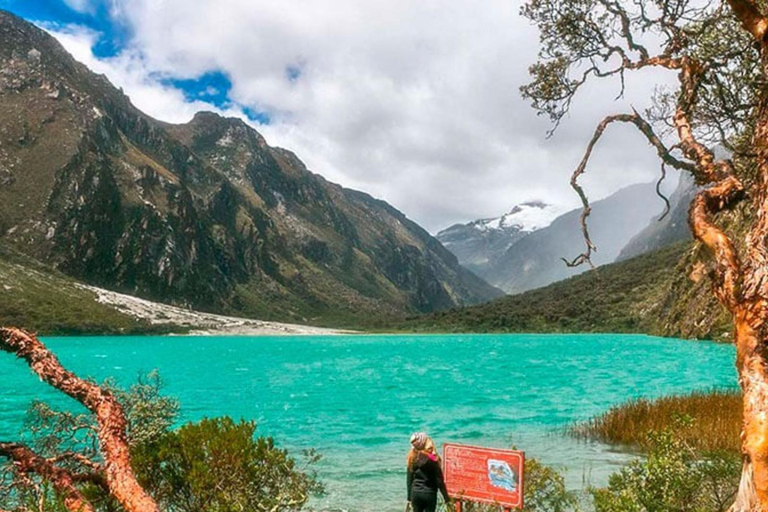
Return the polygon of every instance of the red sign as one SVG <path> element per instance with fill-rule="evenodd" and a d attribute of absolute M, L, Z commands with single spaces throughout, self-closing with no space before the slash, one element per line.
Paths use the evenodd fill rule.
<path fill-rule="evenodd" d="M 497 504 L 505 508 L 523 508 L 523 479 L 524 453 L 519 451 L 482 448 L 455 444 L 444 444 L 444 476 L 447 489 L 451 498 L 462 500 Z"/>

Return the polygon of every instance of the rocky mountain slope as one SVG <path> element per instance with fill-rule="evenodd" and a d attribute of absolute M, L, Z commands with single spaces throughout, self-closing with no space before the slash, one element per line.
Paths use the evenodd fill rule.
<path fill-rule="evenodd" d="M 338 334 L 342 331 L 302 325 L 297 325 L 216 315 L 154 302 L 83 284 L 43 264 L 0 243 L 0 325 L 9 326 L 21 325 L 26 329 L 41 335 L 167 334 L 264 335 L 323 335 Z"/>
<path fill-rule="evenodd" d="M 213 311 L 293 321 L 340 322 L 363 315 L 396 315 L 406 312 L 424 312 L 487 300 L 501 293 L 461 267 L 455 257 L 426 232 L 389 205 L 360 192 L 344 189 L 308 171 L 294 153 L 270 146 L 255 130 L 238 120 L 201 112 L 188 124 L 175 126 L 159 122 L 138 111 L 123 93 L 73 59 L 50 35 L 13 15 L 0 12 L 0 241 L 87 283 L 156 300 Z"/>
<path fill-rule="evenodd" d="M 692 177 L 686 173 L 682 173 L 675 191 L 669 196 L 670 206 L 668 213 L 661 219 L 655 218 L 639 233 L 633 237 L 621 251 L 616 261 L 625 260 L 644 253 L 653 251 L 684 240 L 692 240 L 687 218 L 689 206 L 697 190 Z"/>
<path fill-rule="evenodd" d="M 538 201 L 533 201 L 517 205 L 504 215 L 498 218 L 482 219 L 463 224 L 456 224 L 437 233 L 436 238 L 457 257 L 461 264 L 479 275 L 484 275 L 490 266 L 514 244 L 528 234 L 549 225 L 561 212 L 558 207 Z"/>
<path fill-rule="evenodd" d="M 569 269 L 560 258 L 571 258 L 583 250 L 584 245 L 579 222 L 581 211 L 577 209 L 561 215 L 546 227 L 530 233 L 518 240 L 501 255 L 495 258 L 479 275 L 492 284 L 510 293 L 519 293 L 546 285 L 578 274 L 587 270 L 588 265 Z M 653 184 L 641 184 L 627 187 L 602 200 L 593 202 L 589 224 L 590 234 L 598 250 L 593 256 L 594 265 L 600 265 L 613 262 L 623 248 L 633 236 L 646 227 L 654 210 L 662 207 L 656 202 Z"/>
<path fill-rule="evenodd" d="M 74 280 L 29 257 L 0 244 L 0 326 L 22 326 L 26 329 L 46 335 L 97 334 L 165 333 L 170 329 L 154 327 L 149 322 L 136 318 L 108 305 L 100 303 L 95 292 L 82 286 Z"/>
<path fill-rule="evenodd" d="M 716 301 L 709 289 L 708 279 L 697 279 L 693 262 L 704 256 L 700 247 L 692 242 L 679 243 L 629 259 L 606 265 L 545 287 L 506 297 L 481 305 L 435 313 L 412 319 L 402 325 L 400 329 L 421 332 L 625 332 L 728 341 L 732 327 L 728 314 Z"/>
<path fill-rule="evenodd" d="M 687 211 L 696 188 L 691 178 L 683 174 L 676 190 L 670 197 L 670 212 L 660 223 L 657 216 L 623 248 L 618 261 L 544 287 L 496 300 L 482 305 L 443 312 L 412 319 L 405 329 L 434 331 L 503 332 L 635 332 L 677 337 L 729 341 L 732 329 L 731 318 L 711 293 L 711 284 L 707 276 L 711 259 L 705 248 L 692 241 L 687 224 Z M 743 205 L 735 211 L 720 214 L 718 222 L 737 243 L 743 239 L 752 214 L 748 206 Z"/>

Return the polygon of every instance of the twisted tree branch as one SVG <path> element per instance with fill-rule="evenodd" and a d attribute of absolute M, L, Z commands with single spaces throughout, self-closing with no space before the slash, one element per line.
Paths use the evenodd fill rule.
<path fill-rule="evenodd" d="M 75 485 L 75 479 L 69 471 L 53 464 L 24 445 L 13 443 L 0 443 L 0 455 L 11 459 L 17 471 L 24 473 L 36 473 L 51 483 L 56 491 L 62 498 L 67 509 L 72 512 L 95 512 L 94 508 L 84 497 Z"/>
<path fill-rule="evenodd" d="M 138 483 L 131 467 L 128 443 L 126 433 L 127 422 L 121 406 L 112 394 L 96 385 L 81 379 L 64 368 L 55 356 L 35 336 L 18 329 L 1 328 L 0 333 L 0 349 L 14 354 L 28 363 L 31 368 L 42 380 L 71 397 L 79 401 L 95 415 L 98 423 L 98 436 L 100 451 L 105 461 L 104 470 L 109 491 L 125 508 L 128 512 L 159 512 L 157 505 Z"/>
<path fill-rule="evenodd" d="M 654 131 L 651 125 L 635 111 L 630 114 L 620 114 L 608 116 L 600 122 L 586 148 L 584 156 L 571 177 L 571 185 L 578 195 L 582 203 L 582 213 L 580 217 L 580 224 L 586 247 L 585 251 L 571 260 L 561 258 L 570 268 L 586 263 L 593 267 L 591 260 L 592 252 L 597 250 L 589 235 L 587 220 L 592 211 L 587 197 L 583 189 L 578 182 L 579 177 L 585 173 L 588 162 L 595 146 L 609 125 L 616 122 L 629 123 L 634 125 L 646 138 L 651 145 L 655 147 L 657 152 L 663 163 L 678 169 L 693 172 L 696 167 L 691 163 L 677 158 L 671 154 L 671 150 L 664 145 Z"/>
<path fill-rule="evenodd" d="M 713 289 L 717 299 L 731 311 L 735 311 L 740 299 L 739 283 L 741 274 L 741 265 L 736 251 L 730 239 L 710 219 L 715 214 L 730 207 L 742 198 L 744 190 L 739 180 L 734 176 L 729 176 L 717 184 L 698 193 L 693 200 L 689 212 L 689 224 L 694 237 L 705 245 L 711 252 L 714 258 L 716 266 L 713 282 Z"/>
<path fill-rule="evenodd" d="M 689 212 L 689 223 L 693 235 L 709 249 L 715 260 L 716 268 L 713 284 L 715 295 L 730 311 L 734 312 L 740 298 L 739 282 L 741 274 L 741 265 L 735 248 L 732 242 L 712 220 L 717 213 L 731 207 L 744 197 L 744 187 L 735 174 L 733 164 L 729 159 L 716 160 L 714 152 L 696 140 L 690 120 L 690 113 L 696 101 L 697 89 L 704 70 L 698 62 L 688 57 L 683 57 L 679 78 L 681 91 L 673 121 L 680 140 L 679 146 L 686 157 L 694 161 L 696 165 L 692 173 L 700 184 L 713 184 L 713 186 L 698 193 L 692 202 Z"/>

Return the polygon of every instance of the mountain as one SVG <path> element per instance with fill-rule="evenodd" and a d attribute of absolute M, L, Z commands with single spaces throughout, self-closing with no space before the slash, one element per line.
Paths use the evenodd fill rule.
<path fill-rule="evenodd" d="M 180 328 L 176 329 L 154 326 L 145 320 L 132 316 L 121 310 L 99 301 L 96 293 L 86 288 L 76 281 L 29 257 L 0 244 L 0 326 L 21 326 L 42 335 L 59 335 L 88 334 L 93 335 L 116 334 L 163 334 L 172 330 L 183 332 Z"/>
<path fill-rule="evenodd" d="M 405 312 L 426 312 L 489 300 L 501 293 L 459 265 L 457 259 L 434 238 L 387 203 L 334 184 L 313 173 L 290 151 L 269 146 L 262 136 L 240 120 L 202 112 L 186 125 L 172 125 L 154 120 L 136 109 L 122 92 L 72 58 L 52 36 L 12 14 L 0 12 L 0 242 L 88 284 L 197 309 L 282 320 L 343 323 L 367 315 L 399 315 Z"/>
<path fill-rule="evenodd" d="M 681 173 L 677 187 L 669 198 L 669 212 L 661 219 L 655 218 L 651 220 L 650 224 L 631 239 L 618 255 L 617 262 L 685 240 L 691 240 L 692 236 L 688 224 L 688 211 L 690 203 L 698 190 L 692 176 L 687 173 Z"/>
<path fill-rule="evenodd" d="M 557 207 L 538 201 L 521 203 L 501 217 L 477 220 L 466 224 L 456 224 L 437 233 L 436 238 L 457 257 L 461 264 L 479 275 L 484 275 L 491 263 L 497 259 L 515 243 L 529 233 L 547 226 L 560 212 Z"/>
<path fill-rule="evenodd" d="M 410 319 L 399 327 L 403 330 L 425 332 L 549 332 L 562 333 L 585 332 L 625 332 L 689 338 L 727 340 L 732 329 L 730 318 L 711 293 L 707 279 L 692 280 L 694 262 L 704 256 L 702 248 L 692 242 L 681 242 L 629 259 L 603 266 L 541 288 L 501 298 L 485 304 L 435 313 Z"/>
<path fill-rule="evenodd" d="M 573 268 L 567 267 L 561 258 L 571 258 L 585 249 L 579 221 L 581 210 L 577 209 L 564 214 L 557 218 L 548 226 L 525 235 L 489 264 L 480 276 L 493 285 L 509 293 L 519 293 L 546 285 L 583 272 L 589 268 L 586 264 Z M 589 233 L 598 250 L 592 256 L 595 266 L 612 262 L 630 239 L 648 224 L 650 212 L 657 208 L 653 184 L 639 184 L 627 187 L 602 200 L 592 203 L 592 212 L 589 218 Z"/>

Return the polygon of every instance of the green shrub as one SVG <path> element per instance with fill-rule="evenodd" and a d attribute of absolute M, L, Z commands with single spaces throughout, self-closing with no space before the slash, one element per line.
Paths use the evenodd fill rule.
<path fill-rule="evenodd" d="M 300 509 L 312 494 L 321 492 L 322 488 L 315 476 L 300 469 L 286 451 L 275 447 L 271 437 L 254 438 L 256 422 L 235 422 L 229 418 L 204 419 L 198 423 L 190 423 L 161 437 L 154 442 L 138 445 L 133 454 L 133 463 L 140 481 L 158 501 L 161 507 L 176 511 L 191 512 L 291 511 Z M 319 459 L 310 453 L 309 464 Z"/>
<path fill-rule="evenodd" d="M 527 458 L 525 462 L 524 471 L 524 507 L 521 512 L 565 512 L 578 510 L 578 499 L 575 493 L 566 490 L 563 473 L 554 468 L 547 466 L 532 458 Z M 500 507 L 495 505 L 473 503 L 467 502 L 464 506 L 465 512 L 499 512 Z"/>
<path fill-rule="evenodd" d="M 524 473 L 525 482 L 524 493 L 524 512 L 564 512 L 576 509 L 578 501 L 575 494 L 566 490 L 563 473 L 534 459 L 526 459 Z"/>
<path fill-rule="evenodd" d="M 252 421 L 236 423 L 228 417 L 208 419 L 173 430 L 179 407 L 178 400 L 161 395 L 161 381 L 156 373 L 150 373 L 127 390 L 119 389 L 113 381 L 107 381 L 102 385 L 115 395 L 123 406 L 128 420 L 128 436 L 134 468 L 141 483 L 160 503 L 162 510 L 170 512 L 291 511 L 301 508 L 311 494 L 322 492 L 322 487 L 307 467 L 299 467 L 286 451 L 276 448 L 271 438 L 254 437 L 256 426 Z M 67 452 L 73 452 L 95 461 L 101 461 L 92 414 L 57 410 L 42 402 L 35 401 L 28 412 L 23 438 L 42 456 L 56 458 Z M 41 509 L 50 512 L 66 512 L 60 497 L 40 476 L 19 474 L 11 462 L 0 459 L 0 502 L 5 510 L 24 511 Z M 80 490 L 99 512 L 121 512 L 122 508 L 99 487 L 81 483 Z M 63 460 L 62 465 L 78 473 L 89 472 L 76 458 Z M 311 465 L 320 458 L 312 452 L 307 452 L 307 464 Z"/>
<path fill-rule="evenodd" d="M 725 512 L 735 496 L 738 486 L 741 468 L 740 457 L 732 452 L 718 452 L 702 453 L 691 447 L 680 432 L 669 429 L 650 434 L 647 445 L 649 449 L 646 459 L 632 462 L 610 477 L 608 487 L 592 490 L 596 512 Z"/>

